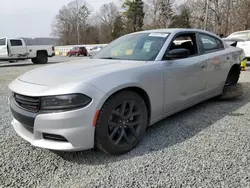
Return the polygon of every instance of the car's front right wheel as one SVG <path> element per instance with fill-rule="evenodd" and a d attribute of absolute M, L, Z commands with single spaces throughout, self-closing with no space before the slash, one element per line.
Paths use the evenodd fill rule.
<path fill-rule="evenodd" d="M 147 107 L 144 100 L 137 93 L 130 91 L 124 91 L 116 94 L 110 97 L 105 103 L 99 113 L 96 125 L 95 139 L 95 143 L 98 148 L 107 153 L 115 155 L 118 155 L 126 153 L 130 151 L 136 147 L 142 139 L 145 134 L 146 129 L 148 122 L 148 114 Z"/>

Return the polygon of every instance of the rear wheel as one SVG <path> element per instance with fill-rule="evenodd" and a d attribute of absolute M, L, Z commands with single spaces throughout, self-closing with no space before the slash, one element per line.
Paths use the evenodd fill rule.
<path fill-rule="evenodd" d="M 33 63 L 36 64 L 46 64 L 48 62 L 48 58 L 47 55 L 43 54 L 38 54 L 37 57 L 32 60 Z"/>
<path fill-rule="evenodd" d="M 36 58 L 32 58 L 31 60 L 35 65 L 37 63 L 37 59 Z"/>
<path fill-rule="evenodd" d="M 219 99 L 225 100 L 232 99 L 240 97 L 243 93 L 244 92 L 243 89 L 242 84 L 238 83 L 241 71 L 240 66 L 236 66 L 232 67 L 227 77 L 227 79 L 225 85 L 223 89 L 223 93 L 219 96 Z"/>
<path fill-rule="evenodd" d="M 148 114 L 146 105 L 143 99 L 137 94 L 133 92 L 129 91 L 125 91 L 114 95 L 106 102 L 100 111 L 97 121 L 96 127 L 95 142 L 96 146 L 103 151 L 110 154 L 118 155 L 126 153 L 135 148 L 139 143 L 143 137 L 145 133 L 148 121 Z"/>
<path fill-rule="evenodd" d="M 235 66 L 230 69 L 232 70 L 230 70 L 226 80 L 225 86 L 226 84 L 226 86 L 233 85 L 237 84 L 240 76 L 241 71 L 241 67 L 240 66 L 236 66 L 235 64 Z"/>
<path fill-rule="evenodd" d="M 222 94 L 220 97 L 221 100 L 225 100 L 237 98 L 243 95 L 244 92 L 242 84 L 239 83 L 234 85 L 225 86 Z"/>

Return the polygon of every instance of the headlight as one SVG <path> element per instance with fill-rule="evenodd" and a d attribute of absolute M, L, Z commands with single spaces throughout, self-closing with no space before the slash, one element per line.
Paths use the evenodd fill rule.
<path fill-rule="evenodd" d="M 71 109 L 84 107 L 88 105 L 92 100 L 91 98 L 85 95 L 81 94 L 70 94 L 68 95 L 52 96 L 46 97 L 42 97 L 41 102 L 41 109 L 44 110 L 56 110 Z"/>

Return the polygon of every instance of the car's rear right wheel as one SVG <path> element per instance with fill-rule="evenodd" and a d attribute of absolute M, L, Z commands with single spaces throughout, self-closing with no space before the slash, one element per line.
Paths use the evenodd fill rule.
<path fill-rule="evenodd" d="M 42 54 L 38 54 L 37 57 L 32 59 L 32 62 L 35 64 L 46 64 L 48 62 L 48 58 L 46 54 L 40 53 Z"/>
<path fill-rule="evenodd" d="M 107 101 L 105 103 L 99 113 L 96 125 L 95 143 L 98 148 L 105 152 L 110 154 L 117 155 L 123 154 L 128 152 L 135 148 L 139 143 L 143 137 L 145 133 L 148 121 L 148 114 L 146 105 L 143 99 L 137 94 L 133 92 L 129 91 L 124 91 L 114 95 Z"/>
<path fill-rule="evenodd" d="M 232 99 L 240 97 L 243 93 L 244 92 L 242 84 L 238 83 L 240 75 L 240 66 L 236 66 L 232 67 L 227 77 L 223 90 L 222 94 L 219 97 L 219 99 L 225 100 Z"/>
<path fill-rule="evenodd" d="M 31 60 L 35 65 L 37 63 L 37 59 L 36 58 L 32 58 Z"/>

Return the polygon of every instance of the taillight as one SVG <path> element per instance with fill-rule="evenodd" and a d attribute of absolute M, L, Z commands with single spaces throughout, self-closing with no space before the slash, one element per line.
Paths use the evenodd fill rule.
<path fill-rule="evenodd" d="M 53 45 L 52 47 L 52 51 L 55 51 L 55 49 Z"/>

